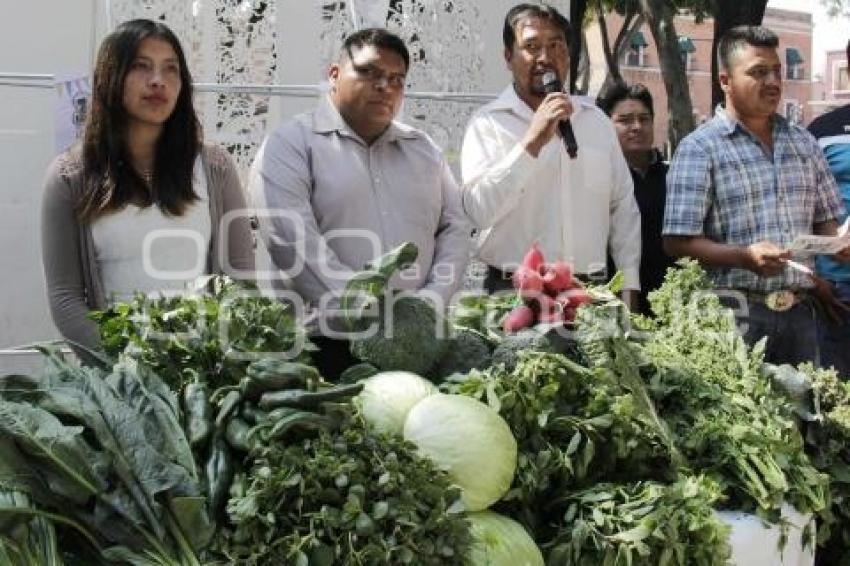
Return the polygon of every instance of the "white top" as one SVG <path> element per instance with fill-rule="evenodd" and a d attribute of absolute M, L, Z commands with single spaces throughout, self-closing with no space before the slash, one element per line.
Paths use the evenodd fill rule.
<path fill-rule="evenodd" d="M 157 206 L 141 207 L 129 204 L 119 211 L 98 218 L 91 226 L 96 257 L 105 293 L 113 301 L 130 300 L 136 291 L 148 294 L 166 294 L 185 291 L 186 284 L 207 271 L 207 258 L 211 235 L 208 188 L 200 157 L 194 164 L 193 185 L 199 200 L 189 206 L 183 215 L 178 217 L 166 216 Z"/>
<path fill-rule="evenodd" d="M 632 178 L 612 124 L 606 115 L 588 100 L 572 97 L 574 112 L 570 119 L 578 145 L 578 157 L 570 160 L 560 136 L 555 136 L 534 159 L 519 143 L 529 126 L 534 113 L 517 95 L 512 85 L 506 88 L 497 99 L 478 110 L 467 127 L 462 150 L 463 204 L 467 215 L 480 230 L 477 255 L 485 263 L 503 270 L 513 270 L 534 241 L 539 241 L 547 262 L 558 259 L 570 262 L 577 273 L 592 273 L 605 269 L 607 248 L 609 244 L 616 267 L 624 272 L 626 289 L 639 289 L 639 269 L 641 246 L 640 213 L 633 194 Z"/>

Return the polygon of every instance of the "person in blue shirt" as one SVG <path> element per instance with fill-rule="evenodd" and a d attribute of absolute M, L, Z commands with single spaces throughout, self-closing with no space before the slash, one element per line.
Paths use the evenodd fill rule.
<path fill-rule="evenodd" d="M 818 338 L 821 351 L 822 364 L 826 367 L 833 366 L 841 377 L 845 379 L 850 378 L 850 265 L 837 262 L 831 258 L 822 256 L 817 259 L 817 274 L 831 285 L 836 302 L 831 304 L 836 308 L 830 309 L 828 320 L 821 320 L 818 330 Z M 845 210 L 838 220 L 843 223 L 847 218 L 850 207 L 850 104 L 824 114 L 813 121 L 808 128 L 821 147 L 838 185 Z M 850 65 L 850 41 L 847 43 L 847 58 Z"/>

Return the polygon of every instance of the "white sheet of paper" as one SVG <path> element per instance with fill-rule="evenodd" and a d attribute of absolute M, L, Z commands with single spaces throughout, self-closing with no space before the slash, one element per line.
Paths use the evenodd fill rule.
<path fill-rule="evenodd" d="M 803 235 L 797 236 L 789 247 L 789 250 L 796 256 L 807 256 L 823 254 L 829 255 L 834 254 L 850 245 L 850 235 L 846 234 L 838 236 Z"/>

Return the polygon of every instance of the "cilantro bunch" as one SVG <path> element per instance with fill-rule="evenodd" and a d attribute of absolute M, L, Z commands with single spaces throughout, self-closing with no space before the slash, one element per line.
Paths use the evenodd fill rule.
<path fill-rule="evenodd" d="M 813 467 L 805 453 L 792 405 L 778 392 L 763 371 L 763 343 L 749 349 L 737 331 L 732 311 L 724 307 L 717 296 L 709 292 L 710 287 L 698 263 L 681 262 L 682 268 L 670 273 L 661 289 L 650 294 L 650 303 L 656 315 L 651 335 L 642 348 L 647 360 L 644 370 L 654 403 L 673 434 L 676 444 L 692 469 L 708 474 L 721 485 L 731 508 L 753 512 L 776 522 L 783 501 L 788 501 L 804 512 L 817 512 L 826 507 L 828 478 Z"/>
<path fill-rule="evenodd" d="M 428 460 L 417 456 L 413 445 L 395 436 L 374 433 L 355 420 L 341 432 L 323 432 L 316 437 L 288 446 L 277 444 L 268 446 L 255 458 L 239 493 L 229 501 L 228 511 L 233 527 L 220 551 L 233 563 L 256 565 L 294 564 L 298 565 L 461 564 L 468 555 L 471 542 L 469 526 L 457 488 L 451 487 L 449 478 Z"/>

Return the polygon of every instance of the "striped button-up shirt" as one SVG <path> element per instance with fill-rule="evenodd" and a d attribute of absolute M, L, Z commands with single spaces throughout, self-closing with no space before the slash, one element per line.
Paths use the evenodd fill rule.
<path fill-rule="evenodd" d="M 678 147 L 667 177 L 668 190 L 663 233 L 667 236 L 704 236 L 715 241 L 738 246 L 746 246 L 761 241 L 769 241 L 786 248 L 798 235 L 813 233 L 813 225 L 838 218 L 842 209 L 834 179 L 815 139 L 803 129 L 789 124 L 782 116 L 773 117 L 773 153 L 741 124 L 729 116 L 722 108 L 718 108 L 715 117 L 685 138 Z M 747 270 L 736 268 L 708 269 L 716 287 L 768 291 L 791 288 L 804 288 L 813 285 L 807 276 L 788 268 L 775 277 L 763 277 Z"/>

